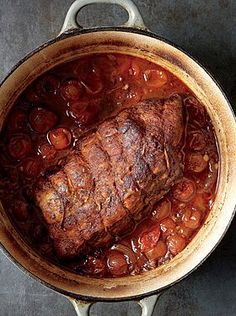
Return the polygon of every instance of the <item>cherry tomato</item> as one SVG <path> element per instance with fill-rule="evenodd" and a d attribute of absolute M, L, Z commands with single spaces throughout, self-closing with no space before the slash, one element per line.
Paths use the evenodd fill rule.
<path fill-rule="evenodd" d="M 125 275 L 128 271 L 128 265 L 124 255 L 120 252 L 115 250 L 110 250 L 107 256 L 107 265 L 110 272 L 113 276 L 120 276 Z"/>
<path fill-rule="evenodd" d="M 36 85 L 36 90 L 38 95 L 41 96 L 41 95 L 44 96 L 56 94 L 58 89 L 60 85 L 60 80 L 54 75 L 48 74 L 39 79 L 39 81 Z"/>
<path fill-rule="evenodd" d="M 134 78 L 138 78 L 140 74 L 141 70 L 141 65 L 139 60 L 137 59 L 135 59 L 131 61 L 131 64 L 129 70 L 129 74 Z"/>
<path fill-rule="evenodd" d="M 106 269 L 106 264 L 104 260 L 105 259 L 97 258 L 92 256 L 88 256 L 88 257 L 85 264 L 86 265 L 85 269 L 87 273 L 95 275 L 103 275 L 105 273 Z"/>
<path fill-rule="evenodd" d="M 206 146 L 206 143 L 204 134 L 199 130 L 200 131 L 193 131 L 189 133 L 188 132 L 186 143 L 187 147 L 195 151 L 199 151 L 203 150 Z"/>
<path fill-rule="evenodd" d="M 185 226 L 183 223 L 179 223 L 177 229 L 179 235 L 183 237 L 188 239 L 189 238 L 193 235 L 194 230 Z"/>
<path fill-rule="evenodd" d="M 117 89 L 113 91 L 112 91 L 111 95 L 111 99 L 112 103 L 115 103 L 120 104 L 124 103 L 127 97 L 129 86 L 127 83 L 125 86 L 124 84 L 124 86 Z"/>
<path fill-rule="evenodd" d="M 29 157 L 23 160 L 20 166 L 20 169 L 27 178 L 34 178 L 38 176 L 39 176 L 40 173 L 42 168 L 42 164 L 41 159 L 37 156 L 33 157 Z"/>
<path fill-rule="evenodd" d="M 81 100 L 77 102 L 73 103 L 69 106 L 69 110 L 70 116 L 74 118 L 77 123 L 81 125 L 87 125 L 93 122 L 99 111 L 100 103 L 100 99 L 93 99 L 91 100 Z"/>
<path fill-rule="evenodd" d="M 192 210 L 188 209 L 184 212 L 182 219 L 184 224 L 187 228 L 196 229 L 200 226 L 202 217 L 202 214 L 200 210 L 196 210 L 190 211 Z"/>
<path fill-rule="evenodd" d="M 208 165 L 208 158 L 207 154 L 206 156 L 199 153 L 194 153 L 186 155 L 185 166 L 187 169 L 187 170 L 195 173 L 199 173 L 206 169 Z"/>
<path fill-rule="evenodd" d="M 112 96 L 112 102 L 114 102 L 118 104 L 123 104 L 123 103 L 127 106 L 129 106 L 137 103 L 142 99 L 143 93 L 143 89 L 141 86 L 137 86 L 128 84 L 124 84 L 123 86 L 115 90 L 114 91 L 111 96 Z"/>
<path fill-rule="evenodd" d="M 213 197 L 214 193 L 212 192 L 203 192 L 202 195 L 203 199 L 206 200 L 211 200 Z"/>
<path fill-rule="evenodd" d="M 14 183 L 17 187 L 18 185 L 19 176 L 17 168 L 13 168 L 9 170 L 8 173 L 8 178 L 14 186 Z"/>
<path fill-rule="evenodd" d="M 116 65 L 115 71 L 118 72 L 116 73 L 121 75 L 125 74 L 129 74 L 128 73 L 131 63 L 129 56 L 127 56 L 117 55 L 116 57 L 116 61 L 117 67 Z"/>
<path fill-rule="evenodd" d="M 192 209 L 196 210 L 200 210 L 201 212 L 205 212 L 208 207 L 208 199 L 204 198 L 204 193 L 202 194 L 197 194 L 196 196 L 191 203 L 192 207 Z"/>
<path fill-rule="evenodd" d="M 15 131 L 21 129 L 25 129 L 27 125 L 27 116 L 25 111 L 21 109 L 16 109 L 11 112 L 8 120 L 8 124 L 7 126 L 9 130 Z"/>
<path fill-rule="evenodd" d="M 68 129 L 61 127 L 50 131 L 48 137 L 52 145 L 58 150 L 62 150 L 67 148 L 71 145 L 72 137 L 71 133 Z"/>
<path fill-rule="evenodd" d="M 35 92 L 35 87 L 30 87 L 32 88 L 29 88 L 26 92 L 25 96 L 26 100 L 32 103 L 36 103 L 39 102 L 40 98 L 36 91 Z"/>
<path fill-rule="evenodd" d="M 60 90 L 61 96 L 67 101 L 73 101 L 78 100 L 81 95 L 82 91 L 82 87 L 78 80 L 68 80 L 61 85 Z"/>
<path fill-rule="evenodd" d="M 176 255 L 184 249 L 186 245 L 186 241 L 185 238 L 177 234 L 175 234 L 167 237 L 167 242 L 168 248 L 173 255 Z"/>
<path fill-rule="evenodd" d="M 16 198 L 12 207 L 12 211 L 14 216 L 18 221 L 22 221 L 22 222 L 27 220 L 29 216 L 29 212 L 28 205 L 24 200 L 17 199 Z"/>
<path fill-rule="evenodd" d="M 167 247 L 165 243 L 166 242 L 159 240 L 161 241 L 158 241 L 154 248 L 146 252 L 145 253 L 146 257 L 150 260 L 156 260 L 161 257 L 165 256 L 165 255 L 167 251 Z"/>
<path fill-rule="evenodd" d="M 153 248 L 157 243 L 159 239 L 161 231 L 160 232 L 160 227 L 159 225 L 152 228 L 147 232 L 143 233 L 139 241 L 142 253 L 143 252 L 145 252 Z"/>
<path fill-rule="evenodd" d="M 9 154 L 14 158 L 17 159 L 21 159 L 26 157 L 32 150 L 32 143 L 31 139 L 28 135 L 24 134 L 16 134 L 18 135 L 13 135 L 10 139 L 8 145 L 7 144 Z"/>
<path fill-rule="evenodd" d="M 86 91 L 90 94 L 97 94 L 101 92 L 103 88 L 103 85 L 102 80 L 100 75 L 93 70 L 91 73 L 89 73 L 86 79 L 81 80 L 81 84 L 85 87 Z"/>
<path fill-rule="evenodd" d="M 161 228 L 163 238 L 165 238 L 174 232 L 175 228 L 176 228 L 176 224 L 172 219 L 168 217 L 168 218 L 163 219 L 160 223 L 160 230 Z"/>
<path fill-rule="evenodd" d="M 55 150 L 54 146 L 51 145 L 47 143 L 46 144 L 42 144 L 40 147 L 39 151 L 41 154 L 43 159 L 45 159 L 49 160 L 54 158 L 56 154 L 56 150 Z"/>
<path fill-rule="evenodd" d="M 94 67 L 93 66 L 93 60 L 90 58 L 82 58 L 84 59 L 79 59 L 76 63 L 73 72 L 76 76 L 78 76 L 80 80 L 85 79 L 88 75 L 88 73 L 90 73 Z"/>
<path fill-rule="evenodd" d="M 173 186 L 172 191 L 174 198 L 182 202 L 187 202 L 191 200 L 194 196 L 196 192 L 196 187 L 193 181 L 189 179 L 185 178 L 182 179 L 182 180 Z"/>
<path fill-rule="evenodd" d="M 52 128 L 55 126 L 58 120 L 57 115 L 52 112 L 43 108 L 39 107 L 35 107 L 37 108 L 33 108 L 31 112 L 30 111 L 29 119 L 31 127 L 37 132 L 42 133 L 42 134 L 46 133 Z"/>
<path fill-rule="evenodd" d="M 196 122 L 199 126 L 204 126 L 206 122 L 206 115 L 204 107 L 200 104 L 196 98 L 192 96 L 188 96 L 184 101 L 185 106 L 186 105 L 188 116 L 189 114 L 189 120 L 192 121 Z"/>
<path fill-rule="evenodd" d="M 123 240 L 122 243 L 113 245 L 112 248 L 112 250 L 116 250 L 120 252 L 125 256 L 126 260 L 129 265 L 129 271 L 133 270 L 136 264 L 137 260 L 136 256 L 132 249 L 131 243 Z"/>
<path fill-rule="evenodd" d="M 96 56 L 98 57 L 94 60 L 95 66 L 95 68 L 100 70 L 99 71 L 100 75 L 107 81 L 111 81 L 111 75 L 114 70 L 116 58 L 114 55 L 108 54 L 110 55 L 100 56 Z"/>
<path fill-rule="evenodd" d="M 166 72 L 162 70 L 154 69 L 144 70 L 144 79 L 148 87 L 159 88 L 163 86 L 167 83 L 168 79 Z"/>
<path fill-rule="evenodd" d="M 155 219 L 159 221 L 169 216 L 169 215 L 171 211 L 171 204 L 170 200 L 166 198 L 167 199 L 162 199 L 162 200 L 158 202 L 154 209 L 152 213 L 152 215 Z"/>
<path fill-rule="evenodd" d="M 132 85 L 128 91 L 127 96 L 127 104 L 130 105 L 138 103 L 142 98 L 143 92 L 143 91 L 142 87 L 137 86 L 133 86 L 132 88 Z"/>

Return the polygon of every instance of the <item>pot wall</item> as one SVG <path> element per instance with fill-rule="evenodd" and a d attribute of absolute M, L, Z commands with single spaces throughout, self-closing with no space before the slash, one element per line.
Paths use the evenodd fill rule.
<path fill-rule="evenodd" d="M 0 128 L 8 111 L 23 89 L 45 71 L 63 62 L 72 60 L 84 54 L 99 52 L 116 52 L 127 53 L 148 59 L 159 64 L 173 73 L 189 86 L 201 102 L 206 106 L 213 123 L 218 140 L 220 155 L 220 178 L 218 186 L 218 193 L 213 208 L 204 225 L 190 244 L 177 256 L 170 263 L 141 275 L 125 277 L 116 279 L 96 279 L 83 277 L 64 270 L 46 261 L 27 246 L 15 230 L 2 207 L 0 209 L 0 239 L 3 246 L 17 262 L 32 274 L 61 292 L 75 296 L 79 295 L 85 298 L 109 300 L 130 298 L 136 296 L 141 296 L 161 289 L 175 282 L 193 270 L 211 251 L 222 237 L 232 218 L 236 201 L 236 124 L 227 100 L 217 85 L 201 67 L 183 52 L 159 39 L 147 36 L 144 32 L 128 32 L 124 30 L 114 31 L 108 29 L 90 33 L 72 34 L 67 37 L 63 36 L 40 49 L 24 60 L 19 67 L 15 69 L 2 85 L 0 89 Z"/>

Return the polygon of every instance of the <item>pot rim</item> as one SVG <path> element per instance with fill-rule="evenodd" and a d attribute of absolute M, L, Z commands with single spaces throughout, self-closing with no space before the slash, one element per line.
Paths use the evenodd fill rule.
<path fill-rule="evenodd" d="M 62 40 L 83 34 L 93 33 L 105 31 L 112 32 L 116 32 L 133 33 L 147 36 L 161 41 L 168 44 L 182 52 L 190 58 L 204 70 L 219 89 L 226 102 L 236 123 L 236 116 L 228 99 L 225 92 L 220 83 L 216 80 L 207 67 L 198 61 L 190 54 L 183 49 L 178 45 L 152 32 L 135 28 L 128 27 L 95 27 L 97 28 L 79 29 L 74 29 L 67 31 L 35 48 L 34 50 L 27 54 L 14 66 L 12 68 L 1 82 L 0 88 L 14 72 L 18 68 L 28 59 L 45 48 L 53 44 Z M 38 281 L 42 284 L 52 289 L 53 290 L 69 297 L 82 299 L 86 301 L 91 301 L 96 302 L 100 301 L 109 302 L 127 301 L 140 299 L 151 295 L 159 293 L 179 282 L 188 276 L 200 266 L 202 265 L 205 260 L 209 257 L 223 239 L 233 219 L 236 212 L 236 204 L 232 213 L 232 214 L 224 231 L 214 246 L 202 260 L 193 268 L 178 279 L 167 285 L 155 290 L 132 296 L 115 298 L 93 297 L 78 295 L 66 290 L 57 287 L 43 280 L 38 276 L 29 271 L 20 263 L 19 263 L 0 241 L 0 248 L 9 260 L 12 262 L 27 275 Z"/>

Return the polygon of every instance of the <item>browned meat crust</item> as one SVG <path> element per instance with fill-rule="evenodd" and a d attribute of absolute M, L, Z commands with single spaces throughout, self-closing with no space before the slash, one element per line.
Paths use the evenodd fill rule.
<path fill-rule="evenodd" d="M 35 189 L 35 199 L 42 212 L 46 222 L 58 256 L 63 257 L 73 257 L 88 249 L 99 247 L 109 244 L 115 236 L 120 236 L 130 231 L 135 223 L 145 216 L 150 210 L 152 205 L 164 195 L 181 175 L 182 171 L 181 140 L 183 136 L 183 117 L 182 100 L 180 96 L 176 95 L 166 100 L 159 100 L 155 99 L 144 101 L 129 109 L 124 109 L 115 116 L 107 119 L 98 125 L 96 129 L 89 132 L 82 138 L 78 140 L 76 148 L 70 155 L 60 170 L 39 180 Z"/>

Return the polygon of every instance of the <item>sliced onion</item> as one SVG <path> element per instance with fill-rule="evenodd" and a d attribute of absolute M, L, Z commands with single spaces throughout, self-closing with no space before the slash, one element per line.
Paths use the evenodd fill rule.
<path fill-rule="evenodd" d="M 214 161 L 210 160 L 209 163 L 209 168 L 210 172 L 209 172 L 204 185 L 204 191 L 208 192 L 210 191 L 211 193 L 212 189 L 216 183 L 218 175 L 218 166 Z"/>

